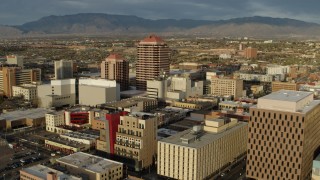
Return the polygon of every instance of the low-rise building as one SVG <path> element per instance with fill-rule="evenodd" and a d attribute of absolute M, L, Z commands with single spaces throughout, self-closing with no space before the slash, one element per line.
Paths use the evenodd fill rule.
<path fill-rule="evenodd" d="M 64 111 L 56 111 L 52 112 L 45 114 L 46 126 L 46 130 L 51 132 L 55 132 L 56 133 L 57 131 L 55 127 L 63 125 L 65 125 L 64 115 Z"/>
<path fill-rule="evenodd" d="M 298 91 L 299 89 L 299 84 L 295 83 L 287 82 L 272 82 L 272 92 L 275 92 L 281 90 L 289 90 Z"/>
<path fill-rule="evenodd" d="M 33 166 L 21 169 L 20 172 L 20 180 L 62 180 L 83 180 L 81 179 L 83 178 L 72 175 L 66 174 L 62 172 L 43 165 L 38 164 Z"/>
<path fill-rule="evenodd" d="M 320 180 L 320 154 L 313 160 L 312 173 L 312 180 Z"/>
<path fill-rule="evenodd" d="M 119 180 L 123 179 L 123 164 L 118 162 L 103 158 L 89 154 L 81 152 L 79 152 L 63 157 L 62 157 L 56 160 L 58 164 L 67 169 L 70 173 L 75 174 L 85 174 L 89 179 L 96 180 Z"/>
<path fill-rule="evenodd" d="M 151 110 L 156 109 L 158 106 L 158 102 L 157 100 L 153 98 L 141 97 L 134 97 L 132 98 L 124 99 L 120 101 L 105 103 L 98 106 L 103 109 L 108 109 L 124 111 L 129 112 L 138 112 L 140 111 L 147 112 Z"/>
<path fill-rule="evenodd" d="M 26 100 L 31 102 L 36 103 L 37 97 L 37 85 L 33 84 L 23 84 L 19 86 L 12 86 L 12 92 L 14 97 L 21 96 Z"/>
<path fill-rule="evenodd" d="M 45 147 L 52 150 L 62 152 L 66 154 L 71 154 L 77 152 L 89 150 L 90 146 L 83 143 L 80 143 L 75 141 L 71 141 L 67 139 L 60 137 L 53 137 L 55 138 L 46 139 L 45 142 Z"/>
<path fill-rule="evenodd" d="M 7 129 L 7 130 L 11 129 L 15 129 L 27 126 L 34 127 L 41 126 L 45 127 L 45 114 L 46 114 L 52 111 L 47 109 L 41 108 L 35 108 L 37 109 L 19 110 L 10 112 L 2 113 L 0 116 L 0 129 Z"/>
<path fill-rule="evenodd" d="M 243 122 L 239 122 L 235 119 L 228 120 L 222 119 L 215 119 L 211 120 L 206 120 L 202 131 L 202 126 L 196 126 L 192 129 L 181 132 L 167 138 L 158 141 L 158 152 L 157 173 L 162 176 L 169 177 L 169 178 L 190 180 L 211 178 L 218 173 L 221 168 L 225 167 L 238 158 L 240 158 L 245 155 L 246 151 L 247 133 L 247 123 Z"/>
<path fill-rule="evenodd" d="M 96 146 L 96 142 L 99 137 L 99 135 L 97 134 L 90 134 L 82 132 L 66 132 L 68 133 L 61 134 L 60 137 L 61 137 L 68 140 L 84 144 L 90 147 L 90 148 L 94 148 Z"/>

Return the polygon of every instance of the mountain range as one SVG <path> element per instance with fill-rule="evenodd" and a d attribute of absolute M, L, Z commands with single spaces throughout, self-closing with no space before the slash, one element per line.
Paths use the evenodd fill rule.
<path fill-rule="evenodd" d="M 0 26 L 0 37 L 38 36 L 45 35 L 104 35 L 121 35 L 151 33 L 156 33 L 170 35 L 195 35 L 218 36 L 238 36 L 261 37 L 320 37 L 320 24 L 312 23 L 286 18 L 276 18 L 256 16 L 252 17 L 237 18 L 226 20 L 199 20 L 183 19 L 179 20 L 173 19 L 168 19 L 152 20 L 130 15 L 116 15 L 96 13 L 82 13 L 80 14 L 57 16 L 50 16 L 44 17 L 38 20 L 15 26 Z"/>

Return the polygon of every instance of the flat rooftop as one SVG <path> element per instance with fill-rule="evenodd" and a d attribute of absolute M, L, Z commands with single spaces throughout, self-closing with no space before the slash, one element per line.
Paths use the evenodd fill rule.
<path fill-rule="evenodd" d="M 79 152 L 57 159 L 58 162 L 67 164 L 78 167 L 80 169 L 84 169 L 92 171 L 96 173 L 104 172 L 108 169 L 119 166 L 121 166 L 122 168 L 123 164 L 122 163 L 103 158 L 89 154 L 81 152 Z"/>
<path fill-rule="evenodd" d="M 203 131 L 198 135 L 193 134 L 192 129 L 189 129 L 178 133 L 167 138 L 165 138 L 158 141 L 168 143 L 178 145 L 186 147 L 195 148 L 200 148 L 207 145 L 212 143 L 212 142 L 217 140 L 223 137 L 228 134 L 232 133 L 234 131 L 238 130 L 243 127 L 248 125 L 247 124 L 246 122 L 238 122 L 236 125 L 231 128 L 226 130 L 219 133 L 212 133 Z M 182 139 L 192 139 L 195 138 L 198 140 L 195 140 L 187 144 L 182 142 Z"/>
<path fill-rule="evenodd" d="M 264 99 L 275 100 L 282 101 L 297 102 L 313 94 L 312 92 L 299 91 L 282 90 L 275 92 L 274 92 L 268 95 L 264 96 L 258 99 Z"/>
<path fill-rule="evenodd" d="M 144 97 L 134 97 L 132 98 L 124 99 L 120 101 L 113 102 L 109 102 L 104 104 L 101 104 L 101 107 L 114 107 L 112 108 L 122 107 L 127 108 L 125 107 L 130 107 L 140 102 L 146 102 L 157 101 L 156 99 Z"/>
<path fill-rule="evenodd" d="M 38 164 L 27 168 L 25 168 L 20 171 L 23 171 L 29 174 L 33 175 L 42 179 L 47 179 L 47 173 L 48 173 L 52 172 L 57 174 L 57 178 L 59 179 L 70 180 L 81 180 L 81 178 L 80 177 L 76 177 L 71 175 L 64 174 L 64 173 L 54 169 L 50 168 L 49 167 Z"/>
<path fill-rule="evenodd" d="M 85 144 L 70 140 L 64 139 L 66 138 L 58 137 L 53 137 L 55 138 L 46 139 L 49 141 L 54 142 L 56 143 L 65 145 L 70 147 L 77 148 L 82 149 L 80 148 L 85 148 L 86 146 Z"/>
<path fill-rule="evenodd" d="M 38 108 L 34 109 L 20 110 L 4 113 L 0 115 L 0 121 L 3 120 L 7 120 L 12 121 L 24 119 L 35 119 L 45 117 L 45 114 L 52 112 L 53 111 L 48 109 L 42 108 Z"/>

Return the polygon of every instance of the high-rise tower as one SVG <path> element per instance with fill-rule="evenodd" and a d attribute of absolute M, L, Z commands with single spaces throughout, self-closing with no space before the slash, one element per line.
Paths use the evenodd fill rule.
<path fill-rule="evenodd" d="M 258 99 L 257 106 L 250 108 L 250 117 L 248 133 L 247 156 L 247 177 L 255 179 L 286 179 L 290 180 L 307 179 L 311 179 L 312 161 L 319 151 L 320 143 L 320 100 L 313 100 L 313 92 L 306 92 L 281 90 Z"/>
<path fill-rule="evenodd" d="M 111 80 L 116 80 L 116 82 L 120 84 L 120 89 L 121 91 L 128 90 L 129 86 L 129 63 L 128 61 L 123 59 L 120 55 L 116 54 L 110 54 L 101 64 L 101 78 Z"/>
<path fill-rule="evenodd" d="M 61 60 L 59 61 L 55 61 L 54 64 L 55 75 L 55 79 L 59 80 L 60 79 L 68 79 L 73 78 L 73 62 L 71 61 L 65 60 Z"/>
<path fill-rule="evenodd" d="M 140 42 L 137 48 L 137 55 L 138 57 L 136 67 L 136 86 L 138 90 L 146 90 L 146 81 L 149 80 L 153 80 L 154 78 L 159 76 L 162 71 L 168 74 L 169 74 L 170 68 L 170 61 L 169 63 L 170 57 L 170 50 L 166 43 L 159 37 L 154 35 L 152 35 L 147 37 L 141 41 Z"/>

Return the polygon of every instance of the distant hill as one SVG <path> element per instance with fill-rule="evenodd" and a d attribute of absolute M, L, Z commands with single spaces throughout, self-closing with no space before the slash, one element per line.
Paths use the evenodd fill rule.
<path fill-rule="evenodd" d="M 141 18 L 136 16 L 124 15 L 116 15 L 96 13 L 84 13 L 80 14 L 60 16 L 50 16 L 44 17 L 36 21 L 30 22 L 17 26 L 12 27 L 4 26 L 0 26 L 0 36 L 9 36 L 11 32 L 7 28 L 11 28 L 13 36 L 22 35 L 26 36 L 39 35 L 77 34 L 84 34 L 88 35 L 105 34 L 119 34 L 152 33 L 150 32 L 188 35 L 203 35 L 226 36 L 251 36 L 266 37 L 307 36 L 320 36 L 320 25 L 315 23 L 311 23 L 292 19 L 264 17 L 257 16 L 214 21 L 206 20 L 197 20 L 183 19 L 179 20 L 173 19 L 167 19 L 153 20 Z"/>

